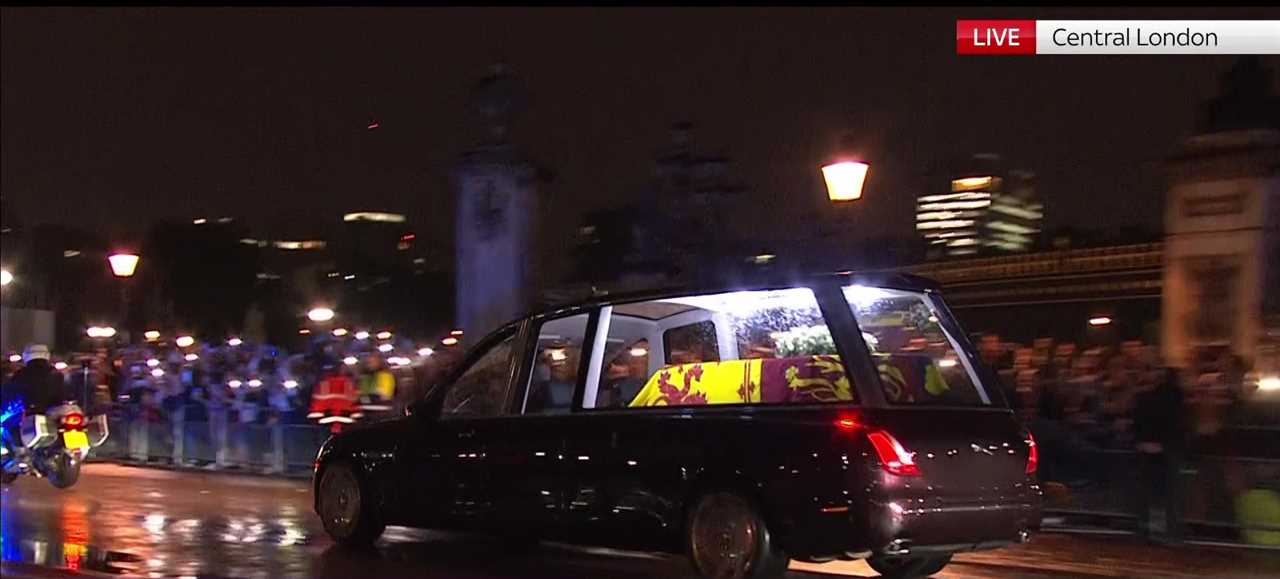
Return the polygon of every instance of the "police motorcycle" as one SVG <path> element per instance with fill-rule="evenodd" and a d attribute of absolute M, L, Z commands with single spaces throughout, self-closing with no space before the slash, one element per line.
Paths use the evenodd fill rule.
<path fill-rule="evenodd" d="M 74 485 L 78 479 L 81 466 L 92 450 L 105 442 L 109 434 L 106 414 L 89 419 L 75 401 L 65 401 L 49 408 L 44 414 L 24 413 L 22 400 L 14 400 L 0 412 L 0 436 L 5 437 L 0 446 L 0 481 L 7 485 L 23 473 L 48 479 L 55 488 L 65 489 Z M 15 429 L 19 440 L 13 440 Z"/>

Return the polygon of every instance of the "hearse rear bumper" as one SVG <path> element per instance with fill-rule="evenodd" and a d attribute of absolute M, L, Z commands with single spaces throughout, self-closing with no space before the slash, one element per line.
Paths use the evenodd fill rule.
<path fill-rule="evenodd" d="M 868 529 L 868 548 L 879 553 L 904 555 L 910 552 L 952 552 L 995 548 L 1017 542 L 1025 542 L 1040 526 L 1040 504 L 1037 485 L 1022 497 L 1012 497 L 1000 502 L 979 502 L 955 503 L 933 507 L 909 507 L 893 502 L 871 505 L 864 528 Z"/>

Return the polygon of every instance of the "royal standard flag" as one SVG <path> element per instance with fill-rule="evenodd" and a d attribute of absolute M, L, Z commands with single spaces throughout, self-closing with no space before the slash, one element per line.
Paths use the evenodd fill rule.
<path fill-rule="evenodd" d="M 665 367 L 654 375 L 631 402 L 631 407 L 761 403 L 799 403 L 851 401 L 853 397 L 849 382 L 838 356 L 804 356 L 784 358 L 737 360 L 676 365 Z"/>

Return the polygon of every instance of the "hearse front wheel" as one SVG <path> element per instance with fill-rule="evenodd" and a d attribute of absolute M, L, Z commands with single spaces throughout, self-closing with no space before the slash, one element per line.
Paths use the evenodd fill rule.
<path fill-rule="evenodd" d="M 770 579 L 782 577 L 787 570 L 789 558 L 777 544 L 757 506 L 747 498 L 733 492 L 714 492 L 702 496 L 691 511 L 687 528 L 687 537 L 689 556 L 698 572 L 705 578 L 753 579 Z"/>
<path fill-rule="evenodd" d="M 349 546 L 369 546 L 382 534 L 385 527 L 371 507 L 372 502 L 370 497 L 351 468 L 344 463 L 336 463 L 326 468 L 319 487 L 319 511 L 325 531 L 338 543 Z"/>
<path fill-rule="evenodd" d="M 870 567 L 886 579 L 912 579 L 928 577 L 941 571 L 951 560 L 950 554 L 931 556 L 917 556 L 897 557 L 881 555 L 872 556 L 868 561 Z"/>

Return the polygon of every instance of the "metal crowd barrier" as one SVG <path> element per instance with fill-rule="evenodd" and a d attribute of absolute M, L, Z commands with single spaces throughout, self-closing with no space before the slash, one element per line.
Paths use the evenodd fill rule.
<path fill-rule="evenodd" d="M 212 470 L 235 469 L 287 476 L 309 476 L 319 447 L 330 434 L 329 429 L 311 424 L 243 424 L 228 420 L 166 421 L 154 422 L 114 418 L 109 420 L 110 434 L 106 442 L 91 453 L 90 460 L 110 460 L 141 464 L 204 468 Z"/>
<path fill-rule="evenodd" d="M 1058 464 L 1041 473 L 1046 493 L 1045 503 L 1046 529 L 1063 528 L 1133 532 L 1141 532 L 1140 512 L 1145 502 L 1165 513 L 1156 517 L 1163 520 L 1162 532 L 1168 539 L 1195 543 L 1241 545 L 1280 549 L 1280 521 L 1274 520 L 1274 507 L 1280 499 L 1280 458 L 1191 454 L 1176 460 L 1165 483 L 1172 495 L 1168 503 L 1150 496 L 1155 493 L 1141 474 L 1139 453 L 1127 450 L 1102 450 L 1085 452 L 1073 457 L 1068 465 Z M 1173 507 L 1168 512 L 1163 507 L 1167 504 Z"/>
<path fill-rule="evenodd" d="M 319 447 L 329 435 L 328 427 L 305 423 L 247 424 L 218 420 L 215 414 L 212 420 L 180 420 L 152 422 L 114 418 L 109 420 L 110 438 L 89 457 L 142 464 L 215 469 L 238 469 L 284 476 L 309 477 Z M 1280 521 L 1249 516 L 1250 500 L 1275 506 L 1280 499 L 1280 458 L 1231 456 L 1202 453 L 1186 455 L 1169 473 L 1174 506 L 1164 525 L 1169 538 L 1191 542 L 1237 544 L 1280 549 Z M 1046 529 L 1070 529 L 1106 532 L 1140 532 L 1139 507 L 1153 491 L 1140 474 L 1141 455 L 1131 450 L 1087 450 L 1062 457 L 1042 453 L 1040 476 L 1046 490 L 1045 507 Z"/>

